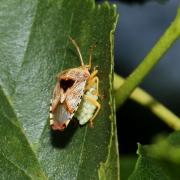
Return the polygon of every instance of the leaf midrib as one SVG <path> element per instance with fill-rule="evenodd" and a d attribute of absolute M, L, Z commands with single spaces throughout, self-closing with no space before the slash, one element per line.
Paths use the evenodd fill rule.
<path fill-rule="evenodd" d="M 80 153 L 78 165 L 78 171 L 77 169 L 76 179 L 77 179 L 79 175 L 79 171 L 82 160 L 83 154 L 83 150 L 85 145 L 85 141 L 87 133 L 87 128 L 88 128 L 86 125 L 85 130 L 83 140 Z"/>

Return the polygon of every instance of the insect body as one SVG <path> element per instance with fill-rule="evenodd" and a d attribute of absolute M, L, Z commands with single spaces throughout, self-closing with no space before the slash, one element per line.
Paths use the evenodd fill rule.
<path fill-rule="evenodd" d="M 94 73 L 91 74 L 91 79 L 90 77 L 87 83 L 86 90 L 82 100 L 80 106 L 75 114 L 75 117 L 79 120 L 79 124 L 82 125 L 83 125 L 89 121 L 90 122 L 90 126 L 92 126 L 92 122 L 93 120 L 97 115 L 100 109 L 100 104 L 97 102 L 99 93 L 98 94 L 98 90 L 99 80 L 97 76 L 95 76 L 97 72 L 97 70 L 95 70 Z"/>
<path fill-rule="evenodd" d="M 101 105 L 97 102 L 98 96 L 98 88 L 99 80 L 97 76 L 96 76 L 98 71 L 94 69 L 94 71 L 90 74 L 92 51 L 91 51 L 88 65 L 84 65 L 81 53 L 79 48 L 75 41 L 71 37 L 70 39 L 76 48 L 80 58 L 81 62 L 81 66 L 77 68 L 68 69 L 61 72 L 57 77 L 57 81 L 53 93 L 53 97 L 51 101 L 50 110 L 50 124 L 53 130 L 58 130 L 63 131 L 67 126 L 77 110 L 76 116 L 80 124 L 84 124 L 89 121 L 92 125 L 92 120 L 95 118 L 99 111 Z M 79 103 L 80 105 L 81 108 L 79 110 Z"/>

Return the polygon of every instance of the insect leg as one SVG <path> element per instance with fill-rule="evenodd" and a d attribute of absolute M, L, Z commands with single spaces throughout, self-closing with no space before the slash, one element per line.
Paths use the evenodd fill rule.
<path fill-rule="evenodd" d="M 87 80 L 91 80 L 92 79 L 97 75 L 98 71 L 98 70 L 94 68 L 94 70 L 90 75 L 89 79 Z"/>
<path fill-rule="evenodd" d="M 85 95 L 84 94 L 84 98 L 97 107 L 96 111 L 89 121 L 90 125 L 90 127 L 93 127 L 93 121 L 99 112 L 101 107 L 100 103 L 96 100 L 89 96 Z"/>
<path fill-rule="evenodd" d="M 99 95 L 99 78 L 96 76 L 92 78 L 93 79 L 88 80 L 87 85 L 85 88 L 87 90 L 91 88 L 95 83 L 96 87 L 95 89 L 97 91 L 93 94 L 95 95 Z"/>

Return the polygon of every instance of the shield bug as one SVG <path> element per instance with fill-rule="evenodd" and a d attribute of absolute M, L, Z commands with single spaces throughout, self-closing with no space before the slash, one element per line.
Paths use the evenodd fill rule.
<path fill-rule="evenodd" d="M 98 101 L 97 102 L 99 93 L 98 92 L 99 80 L 97 76 L 98 72 L 95 67 L 91 74 L 91 63 L 93 48 L 91 48 L 89 59 L 89 64 L 87 65 L 84 64 L 80 49 L 75 40 L 69 37 L 72 43 L 75 47 L 79 55 L 81 66 L 76 68 L 67 69 L 58 74 L 56 84 L 53 93 L 53 95 L 50 106 L 50 124 L 53 130 L 58 130 L 63 131 L 68 125 L 75 113 L 75 115 L 81 125 L 85 124 L 85 123 L 89 122 L 92 127 L 92 122 L 97 115 L 100 109 L 100 105 Z"/>

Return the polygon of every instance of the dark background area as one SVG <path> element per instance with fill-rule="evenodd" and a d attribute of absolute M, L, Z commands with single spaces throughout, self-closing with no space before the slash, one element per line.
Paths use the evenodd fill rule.
<path fill-rule="evenodd" d="M 137 66 L 158 40 L 170 24 L 175 17 L 179 0 L 173 0 L 169 1 L 163 0 L 151 0 L 147 1 L 139 0 L 121 0 L 112 2 L 117 4 L 119 14 L 120 14 L 115 36 L 115 72 L 126 78 Z M 132 101 L 128 100 L 117 112 L 118 136 L 120 153 L 125 154 L 135 153 L 137 148 L 137 142 L 144 144 L 148 144 L 152 142 L 153 137 L 159 134 L 167 134 L 172 131 L 169 127 L 154 115 L 147 109 Z M 140 86 L 178 115 L 180 115 L 180 100 L 179 96 L 180 86 L 180 43 L 179 39 L 173 47 L 172 47 L 161 61 L 145 79 Z"/>

